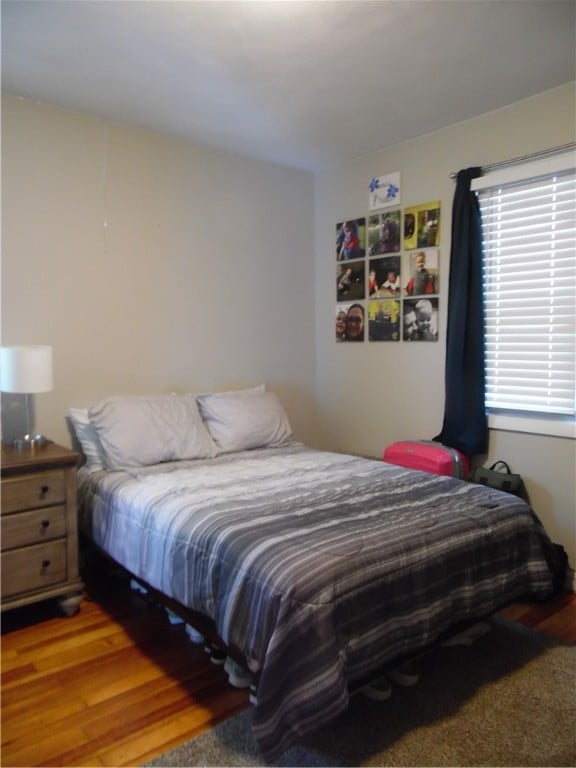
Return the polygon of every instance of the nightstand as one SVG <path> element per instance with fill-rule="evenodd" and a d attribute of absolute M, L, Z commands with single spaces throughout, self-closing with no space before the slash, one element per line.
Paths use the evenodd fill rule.
<path fill-rule="evenodd" d="M 3 445 L 1 451 L 1 609 L 6 610 L 49 598 L 58 597 L 63 612 L 70 616 L 77 612 L 82 598 L 83 583 L 79 577 L 76 487 L 76 467 L 80 457 L 77 453 L 48 441 L 44 446 L 18 450 Z"/>

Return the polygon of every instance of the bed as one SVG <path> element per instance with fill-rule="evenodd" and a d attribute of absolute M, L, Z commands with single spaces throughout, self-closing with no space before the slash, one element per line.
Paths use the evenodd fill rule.
<path fill-rule="evenodd" d="M 173 436 L 191 416 L 178 402 L 172 424 L 143 398 L 131 399 L 137 404 L 126 418 L 126 398 L 112 398 L 76 417 L 75 429 L 89 460 L 79 472 L 80 527 L 96 545 L 135 576 L 178 603 L 209 619 L 223 644 L 244 659 L 259 681 L 252 728 L 265 759 L 275 759 L 298 738 L 346 710 L 351 692 L 396 659 L 413 656 L 459 625 L 485 617 L 522 594 L 544 598 L 553 587 L 543 548 L 550 541 L 529 506 L 520 498 L 461 480 L 403 469 L 380 461 L 313 449 L 294 441 L 283 409 L 271 393 L 259 390 L 194 397 L 186 405 L 194 415 L 194 441 L 203 444 L 193 457 Z"/>

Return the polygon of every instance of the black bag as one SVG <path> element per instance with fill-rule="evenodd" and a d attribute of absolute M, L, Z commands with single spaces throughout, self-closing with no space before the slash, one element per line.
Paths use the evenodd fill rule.
<path fill-rule="evenodd" d="M 508 464 L 500 459 L 489 467 L 478 467 L 474 469 L 470 478 L 471 482 L 482 484 L 492 488 L 514 494 L 529 502 L 527 494 L 521 475 L 512 473 Z M 532 517 L 536 523 L 542 550 L 552 577 L 553 594 L 560 594 L 566 587 L 566 576 L 568 568 L 568 557 L 564 547 L 551 541 L 536 514 L 531 510 Z"/>
<path fill-rule="evenodd" d="M 553 594 L 559 594 L 566 589 L 566 577 L 568 566 L 568 556 L 563 546 L 552 542 L 551 548 L 544 549 L 544 553 L 553 579 Z"/>
<path fill-rule="evenodd" d="M 476 467 L 473 472 L 471 478 L 472 482 L 485 485 L 489 487 L 519 496 L 524 496 L 524 484 L 521 475 L 512 473 L 508 464 L 502 460 L 497 461 L 488 468 L 484 467 Z"/>

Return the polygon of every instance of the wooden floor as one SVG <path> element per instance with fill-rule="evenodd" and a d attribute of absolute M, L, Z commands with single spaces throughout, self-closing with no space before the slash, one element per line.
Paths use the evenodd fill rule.
<path fill-rule="evenodd" d="M 138 766 L 249 706 L 247 691 L 230 688 L 222 668 L 211 664 L 202 648 L 188 641 L 183 625 L 171 625 L 163 609 L 129 589 L 128 579 L 116 575 L 113 580 L 102 577 L 98 584 L 87 584 L 87 595 L 77 616 L 64 618 L 53 601 L 2 613 L 2 766 Z M 576 642 L 576 595 L 567 592 L 547 604 L 517 603 L 502 612 L 510 618 L 571 643 Z"/>

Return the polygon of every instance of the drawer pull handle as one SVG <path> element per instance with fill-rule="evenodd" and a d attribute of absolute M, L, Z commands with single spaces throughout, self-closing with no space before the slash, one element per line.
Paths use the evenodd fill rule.
<path fill-rule="evenodd" d="M 42 485 L 40 489 L 40 498 L 42 498 L 47 495 L 47 494 L 49 491 L 50 490 L 49 485 Z"/>
<path fill-rule="evenodd" d="M 42 566 L 43 570 L 47 569 L 50 565 L 50 562 L 52 562 L 48 559 L 46 559 L 42 561 Z"/>
<path fill-rule="evenodd" d="M 42 520 L 41 525 L 43 530 L 45 530 L 49 527 L 50 523 L 50 521 L 48 520 Z"/>

